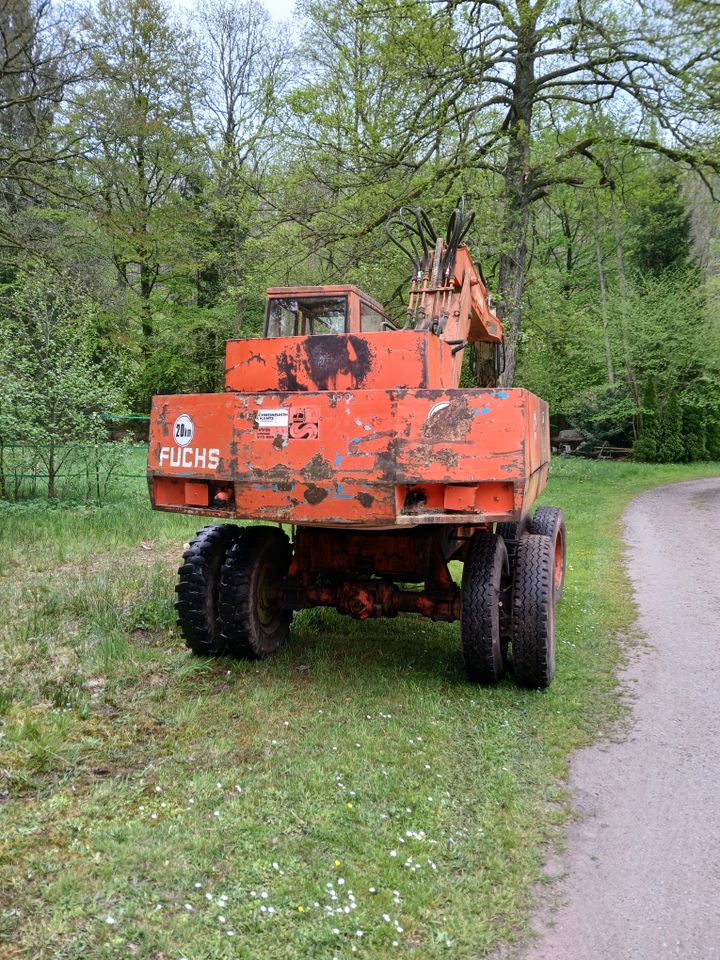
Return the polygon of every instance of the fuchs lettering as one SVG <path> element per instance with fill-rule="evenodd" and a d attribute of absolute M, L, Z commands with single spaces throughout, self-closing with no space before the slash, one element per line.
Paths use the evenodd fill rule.
<path fill-rule="evenodd" d="M 158 460 L 161 467 L 165 464 L 171 467 L 186 469 L 202 469 L 213 470 L 218 467 L 220 459 L 220 450 L 216 448 L 206 449 L 187 447 L 182 448 L 174 447 L 161 447 Z"/>

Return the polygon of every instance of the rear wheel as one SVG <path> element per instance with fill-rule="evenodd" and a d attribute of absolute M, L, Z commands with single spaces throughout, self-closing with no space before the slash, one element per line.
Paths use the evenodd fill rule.
<path fill-rule="evenodd" d="M 219 584 L 221 567 L 228 551 L 241 534 L 241 530 L 232 524 L 209 525 L 200 530 L 192 540 L 183 555 L 184 562 L 178 570 L 179 580 L 175 588 L 177 596 L 175 607 L 178 617 L 178 625 L 188 647 L 196 654 L 219 656 L 226 651 L 219 629 L 217 613 Z"/>
<path fill-rule="evenodd" d="M 549 538 L 540 535 L 526 534 L 521 539 L 518 546 L 513 586 L 512 625 L 512 659 L 515 678 L 521 685 L 533 688 L 549 686 L 555 673 L 554 552 Z"/>
<path fill-rule="evenodd" d="M 508 587 L 510 583 L 507 551 L 501 536 L 476 533 L 471 540 L 468 556 L 463 568 L 461 635 L 463 655 L 468 678 L 475 682 L 490 684 L 495 683 L 501 678 L 505 670 L 507 655 L 507 633 L 503 621 L 507 614 Z"/>
<path fill-rule="evenodd" d="M 556 601 L 560 600 L 563 595 L 566 563 L 566 529 L 562 511 L 556 507 L 539 507 L 536 512 L 530 525 L 530 533 L 544 536 L 549 538 L 552 544 L 554 560 L 554 571 L 553 575 L 555 596 Z"/>
<path fill-rule="evenodd" d="M 263 658 L 275 652 L 288 638 L 292 613 L 281 605 L 280 587 L 289 567 L 292 552 L 288 537 L 278 528 L 257 526 L 245 528 L 242 536 L 229 550 L 222 567 L 220 588 L 219 623 L 222 639 L 228 652 L 236 656 Z"/>

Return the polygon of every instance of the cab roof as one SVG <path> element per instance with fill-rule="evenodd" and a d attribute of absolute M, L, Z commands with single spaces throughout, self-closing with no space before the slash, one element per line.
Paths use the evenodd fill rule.
<path fill-rule="evenodd" d="M 384 308 L 380 303 L 352 284 L 332 285 L 297 287 L 278 287 L 268 288 L 266 292 L 267 299 L 282 297 L 323 296 L 345 296 L 354 295 L 380 313 L 384 315 Z"/>

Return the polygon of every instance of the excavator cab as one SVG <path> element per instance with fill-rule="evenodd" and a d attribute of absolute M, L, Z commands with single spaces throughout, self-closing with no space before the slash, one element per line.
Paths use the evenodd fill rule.
<path fill-rule="evenodd" d="M 385 320 L 383 308 L 379 303 L 352 285 L 295 288 L 270 288 L 267 292 L 264 337 L 268 338 L 368 333 L 382 331 Z"/>

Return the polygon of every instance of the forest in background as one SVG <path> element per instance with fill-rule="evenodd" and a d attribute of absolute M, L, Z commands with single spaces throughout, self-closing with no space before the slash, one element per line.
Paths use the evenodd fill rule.
<path fill-rule="evenodd" d="M 87 5 L 49 0 L 0 0 L 0 497 L 13 497 L 12 475 L 31 461 L 52 476 L 71 443 L 96 444 L 107 435 L 107 415 L 146 414 L 152 394 L 221 390 L 225 339 L 261 332 L 265 287 L 352 281 L 385 304 L 390 317 L 403 319 L 409 264 L 384 234 L 384 222 L 400 205 L 423 206 L 441 226 L 461 195 L 478 213 L 468 242 L 486 277 L 506 330 L 505 384 L 524 385 L 549 401 L 555 427 L 575 426 L 593 442 L 634 448 L 637 458 L 653 461 L 720 459 L 720 213 L 720 21 L 714 0 L 655 0 L 617 3 L 606 0 L 301 0 L 292 24 L 276 24 L 257 0 L 206 0 L 183 18 L 160 0 L 105 0 Z"/>

